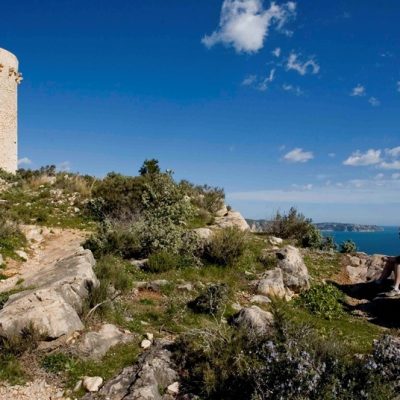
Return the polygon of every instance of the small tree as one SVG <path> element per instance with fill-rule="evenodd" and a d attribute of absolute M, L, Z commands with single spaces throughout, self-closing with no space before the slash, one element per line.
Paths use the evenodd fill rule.
<path fill-rule="evenodd" d="M 156 159 L 149 159 L 151 160 L 146 159 L 143 164 L 139 171 L 139 172 L 141 176 L 152 175 L 160 173 L 159 161 Z"/>

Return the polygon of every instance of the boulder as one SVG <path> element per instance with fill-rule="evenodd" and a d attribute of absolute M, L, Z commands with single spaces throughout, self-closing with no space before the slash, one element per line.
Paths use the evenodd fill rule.
<path fill-rule="evenodd" d="M 80 249 L 78 252 L 51 265 L 31 276 L 27 276 L 23 284 L 26 290 L 10 296 L 0 312 L 0 336 L 11 337 L 20 333 L 22 329 L 32 325 L 42 334 L 54 339 L 84 327 L 78 315 L 82 312 L 83 302 L 89 295 L 90 289 L 99 285 L 93 270 L 95 263 L 92 253 L 88 250 Z"/>
<path fill-rule="evenodd" d="M 133 338 L 133 335 L 120 329 L 114 325 L 110 324 L 104 324 L 98 332 L 89 332 L 84 335 L 81 342 L 78 347 L 78 352 L 85 357 L 96 360 L 100 360 L 107 352 L 112 347 L 118 344 L 130 342 Z"/>
<path fill-rule="evenodd" d="M 239 212 L 231 210 L 227 212 L 224 216 L 220 217 L 216 217 L 215 220 L 214 226 L 220 228 L 236 227 L 237 228 L 243 231 L 247 231 L 251 230 L 248 224 L 244 218 Z"/>
<path fill-rule="evenodd" d="M 169 349 L 171 343 L 164 341 L 160 341 L 148 351 L 141 356 L 135 365 L 124 368 L 118 375 L 113 378 L 102 387 L 98 393 L 89 393 L 84 396 L 83 400 L 107 399 L 114 400 L 166 400 L 171 398 L 171 394 L 165 393 L 172 384 L 171 389 L 176 389 L 178 380 L 178 376 L 175 365 L 172 360 L 172 355 Z"/>
<path fill-rule="evenodd" d="M 262 279 L 259 280 L 256 285 L 256 293 L 259 295 L 276 297 L 280 297 L 282 298 L 286 296 L 287 292 L 284 285 L 283 278 L 283 274 L 281 268 L 275 268 L 275 269 L 267 271 L 262 275 Z"/>
<path fill-rule="evenodd" d="M 0 253 L 0 265 L 1 267 L 4 263 L 4 259 L 2 255 Z"/>
<path fill-rule="evenodd" d="M 278 267 L 282 270 L 283 276 L 283 280 L 285 287 L 286 287 L 297 293 L 310 287 L 309 281 L 310 279 L 309 275 L 308 270 L 301 255 L 299 250 L 295 247 L 289 245 L 280 250 L 276 254 L 278 261 Z"/>
<path fill-rule="evenodd" d="M 345 268 L 348 275 L 350 281 L 355 284 L 365 282 L 367 274 L 367 267 L 358 266 L 354 267 L 354 266 L 349 265 Z"/>
<path fill-rule="evenodd" d="M 367 258 L 366 264 L 367 270 L 366 279 L 369 280 L 373 280 L 378 279 L 387 263 L 390 262 L 390 257 L 383 255 L 376 255 L 378 254 L 371 256 Z"/>
<path fill-rule="evenodd" d="M 281 246 L 279 245 L 283 244 L 283 239 L 277 237 L 271 236 L 268 239 L 269 243 L 273 246 Z"/>
<path fill-rule="evenodd" d="M 239 327 L 247 330 L 251 333 L 264 334 L 271 330 L 273 326 L 273 317 L 272 313 L 263 310 L 257 306 L 252 306 L 250 307 L 244 308 L 237 313 L 232 319 L 233 324 Z"/>
<path fill-rule="evenodd" d="M 213 232 L 211 229 L 202 227 L 204 228 L 197 228 L 192 230 L 197 237 L 203 242 L 205 243 L 209 242 L 213 234 Z"/>
<path fill-rule="evenodd" d="M 89 392 L 98 392 L 100 388 L 103 383 L 103 379 L 100 377 L 84 377 L 83 380 L 82 384 L 85 390 L 86 390 Z"/>

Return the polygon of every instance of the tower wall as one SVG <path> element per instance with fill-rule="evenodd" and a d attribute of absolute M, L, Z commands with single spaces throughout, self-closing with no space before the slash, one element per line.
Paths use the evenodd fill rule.
<path fill-rule="evenodd" d="M 21 75 L 18 71 L 18 60 L 12 53 L 0 48 L 0 168 L 12 173 L 16 171 L 18 166 L 17 145 L 17 91 L 18 85 L 22 79 Z"/>

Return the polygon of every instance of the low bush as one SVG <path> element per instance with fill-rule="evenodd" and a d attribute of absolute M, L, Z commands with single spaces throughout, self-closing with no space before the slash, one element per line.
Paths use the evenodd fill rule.
<path fill-rule="evenodd" d="M 177 268 L 180 264 L 180 258 L 178 255 L 164 251 L 159 251 L 159 252 L 151 254 L 148 259 L 147 267 L 146 269 L 150 272 L 155 273 L 159 273 L 168 271 Z"/>
<path fill-rule="evenodd" d="M 222 309 L 226 302 L 228 293 L 228 287 L 224 284 L 215 284 L 207 287 L 197 298 L 192 301 L 188 303 L 188 307 L 194 312 L 199 313 L 214 315 L 219 313 Z"/>
<path fill-rule="evenodd" d="M 298 299 L 298 303 L 306 308 L 314 314 L 326 319 L 332 319 L 341 317 L 344 313 L 342 305 L 343 299 L 343 293 L 331 284 L 321 284 L 311 288 L 307 291 L 302 293 Z"/>
<path fill-rule="evenodd" d="M 357 247 L 355 243 L 351 240 L 347 240 L 343 242 L 342 242 L 340 246 L 340 252 L 343 253 L 354 253 L 357 251 Z"/>
<path fill-rule="evenodd" d="M 232 266 L 244 252 L 246 248 L 247 240 L 246 233 L 236 228 L 231 227 L 222 229 L 214 233 L 210 242 L 205 248 L 205 258 L 214 263 L 224 266 Z"/>
<path fill-rule="evenodd" d="M 9 219 L 10 217 L 5 211 L 0 209 L 0 255 L 11 257 L 15 257 L 15 251 L 25 246 L 26 242 L 26 238 L 25 237 L 18 227 L 16 223 Z"/>
<path fill-rule="evenodd" d="M 226 400 L 230 399 L 243 400 L 256 399 L 321 400 L 367 399 L 380 400 L 393 398 L 396 381 L 391 374 L 387 376 L 370 370 L 363 358 L 348 356 L 346 347 L 331 339 L 327 340 L 319 336 L 317 332 L 306 326 L 285 320 L 278 321 L 269 334 L 257 336 L 249 336 L 245 331 L 237 330 L 224 326 L 211 329 L 198 329 L 182 335 L 176 342 L 175 355 L 177 363 L 182 367 L 182 386 L 186 392 L 193 393 L 203 399 L 213 399 Z"/>

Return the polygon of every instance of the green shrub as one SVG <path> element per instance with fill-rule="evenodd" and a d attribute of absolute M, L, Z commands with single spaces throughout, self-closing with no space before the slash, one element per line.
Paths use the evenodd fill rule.
<path fill-rule="evenodd" d="M 210 261 L 223 266 L 233 265 L 244 252 L 246 248 L 247 241 L 247 237 L 245 233 L 237 228 L 229 227 L 220 230 L 214 233 L 209 244 L 205 247 L 205 257 Z"/>
<path fill-rule="evenodd" d="M 224 284 L 215 284 L 207 287 L 197 298 L 192 301 L 188 303 L 189 308 L 193 310 L 194 312 L 199 313 L 214 315 L 220 312 L 226 302 L 228 293 L 228 287 Z"/>
<path fill-rule="evenodd" d="M 340 252 L 343 253 L 353 253 L 357 251 L 357 247 L 353 240 L 347 240 L 343 242 L 342 242 L 340 246 Z"/>
<path fill-rule="evenodd" d="M 169 252 L 163 251 L 159 251 L 159 252 L 151 254 L 148 259 L 147 268 L 149 272 L 158 273 L 165 272 L 177 268 L 180 263 L 180 257 L 177 255 Z"/>
<path fill-rule="evenodd" d="M 320 284 L 301 294 L 298 301 L 300 305 L 305 307 L 314 314 L 322 317 L 328 319 L 340 318 L 344 314 L 342 305 L 343 295 L 341 291 L 331 284 Z"/>

